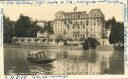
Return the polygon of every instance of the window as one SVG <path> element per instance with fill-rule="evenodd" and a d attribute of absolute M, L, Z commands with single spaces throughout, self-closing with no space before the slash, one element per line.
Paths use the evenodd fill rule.
<path fill-rule="evenodd" d="M 93 31 L 92 28 L 91 31 Z"/>
<path fill-rule="evenodd" d="M 90 37 L 92 37 L 92 34 L 90 34 Z"/>
<path fill-rule="evenodd" d="M 95 36 L 97 35 L 93 34 L 94 37 L 97 37 Z"/>
<path fill-rule="evenodd" d="M 80 18 L 80 14 L 78 14 L 78 18 Z"/>
<path fill-rule="evenodd" d="M 79 22 L 82 24 L 83 24 L 83 21 Z"/>
<path fill-rule="evenodd" d="M 100 19 L 97 19 L 97 21 L 100 21 Z"/>
<path fill-rule="evenodd" d="M 91 21 L 91 27 L 92 25 L 92 19 Z"/>
<path fill-rule="evenodd" d="M 97 17 L 99 17 L 99 14 L 97 14 Z"/>
<path fill-rule="evenodd" d="M 83 36 L 84 37 L 85 37 L 84 33 Z"/>
<path fill-rule="evenodd" d="M 86 26 L 88 26 L 89 22 L 87 20 L 86 22 Z"/>
<path fill-rule="evenodd" d="M 73 15 L 73 18 L 75 18 L 75 15 Z"/>
<path fill-rule="evenodd" d="M 77 24 L 78 26 L 80 25 L 78 24 Z"/>
<path fill-rule="evenodd" d="M 71 18 L 72 17 L 70 13 L 69 18 Z"/>
<path fill-rule="evenodd" d="M 93 17 L 93 14 L 91 14 L 91 17 Z"/>
<path fill-rule="evenodd" d="M 77 28 L 79 29 L 80 27 L 78 24 Z"/>
<path fill-rule="evenodd" d="M 100 24 L 101 23 L 98 23 L 98 27 Z"/>
<path fill-rule="evenodd" d="M 77 18 L 77 15 L 75 13 L 75 18 Z"/>
<path fill-rule="evenodd" d="M 81 34 L 81 37 L 83 37 L 83 34 Z"/>
<path fill-rule="evenodd" d="M 94 23 L 94 27 L 96 25 L 95 21 Z"/>
<path fill-rule="evenodd" d="M 86 16 L 84 15 L 81 17 L 84 18 Z"/>
<path fill-rule="evenodd" d="M 94 17 L 96 17 L 96 14 L 94 14 Z"/>
<path fill-rule="evenodd" d="M 77 22 L 75 22 L 75 25 L 77 25 Z"/>

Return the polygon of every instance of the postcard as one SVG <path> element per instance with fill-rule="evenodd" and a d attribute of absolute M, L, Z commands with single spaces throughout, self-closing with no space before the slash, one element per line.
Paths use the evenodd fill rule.
<path fill-rule="evenodd" d="M 45 0 L 39 1 L 33 0 L 35 1 L 0 1 L 0 5 L 2 5 L 0 8 L 0 51 L 1 51 L 0 58 L 0 65 L 1 63 L 0 74 L 1 75 L 0 79 L 59 79 L 128 79 L 128 65 L 127 37 L 128 9 L 126 0 L 90 0 L 92 1 L 86 0 L 74 0 L 76 1 L 70 0 Z"/>

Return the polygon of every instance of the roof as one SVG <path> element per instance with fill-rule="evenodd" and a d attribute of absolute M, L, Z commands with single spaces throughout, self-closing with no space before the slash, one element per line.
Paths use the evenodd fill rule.
<path fill-rule="evenodd" d="M 101 11 L 100 9 L 93 9 L 89 12 L 96 12 L 94 11 L 98 12 L 102 12 Z"/>
<path fill-rule="evenodd" d="M 78 12 L 68 12 L 65 14 L 70 14 L 81 13 L 86 13 L 86 11 L 81 11 L 83 12 L 80 11 L 76 11 Z"/>
<path fill-rule="evenodd" d="M 43 51 L 30 51 L 30 55 L 31 54 L 41 53 Z"/>
<path fill-rule="evenodd" d="M 55 16 L 56 16 L 55 19 L 71 19 L 74 18 L 72 19 L 77 18 L 90 18 L 90 16 L 89 15 L 93 13 L 99 13 L 104 16 L 104 15 L 100 9 L 93 9 L 88 13 L 85 12 L 87 11 L 81 11 L 67 12 L 61 11 L 57 12 Z M 99 17 L 101 17 L 100 15 Z"/>
<path fill-rule="evenodd" d="M 77 14 L 82 13 L 87 14 L 86 11 L 80 11 L 68 12 L 60 11 L 55 14 L 62 14 L 60 15 L 65 14 Z M 101 14 L 101 10 L 99 8 L 97 9 L 93 9 L 88 13 L 95 12 L 100 12 Z"/>
<path fill-rule="evenodd" d="M 37 20 L 37 22 L 47 22 L 44 20 Z"/>

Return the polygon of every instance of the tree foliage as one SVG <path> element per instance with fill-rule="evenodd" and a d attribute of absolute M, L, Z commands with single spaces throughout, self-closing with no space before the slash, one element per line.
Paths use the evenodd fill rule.
<path fill-rule="evenodd" d="M 47 23 L 43 28 L 42 30 L 41 28 L 41 32 L 46 32 L 50 34 L 54 34 L 53 28 L 51 22 L 49 20 Z"/>
<path fill-rule="evenodd" d="M 25 16 L 21 14 L 19 18 L 16 22 L 14 22 L 10 20 L 8 20 L 10 19 L 4 16 L 3 18 L 3 22 L 4 34 L 4 43 L 11 43 L 12 41 L 12 37 L 36 37 L 37 32 L 41 30 L 42 28 L 38 26 L 36 21 L 32 21 L 31 18 L 30 18 L 27 16 Z"/>
<path fill-rule="evenodd" d="M 110 30 L 109 40 L 110 44 L 122 43 L 123 45 L 124 41 L 124 24 L 120 22 L 116 22 L 115 18 L 113 16 L 113 18 L 109 20 L 106 22 L 106 26 L 110 26 L 108 27 L 112 29 L 110 29 L 111 31 Z"/>
<path fill-rule="evenodd" d="M 93 49 L 97 49 L 95 48 L 99 45 L 99 41 L 98 43 L 97 39 L 89 37 L 89 38 L 86 39 L 83 45 L 83 48 L 86 50 L 90 48 Z"/>
<path fill-rule="evenodd" d="M 38 26 L 36 21 L 32 22 L 34 21 L 30 20 L 32 19 L 27 16 L 25 16 L 21 14 L 19 19 L 17 21 L 15 25 L 15 30 L 14 28 L 15 34 L 15 36 L 18 37 L 36 37 L 37 32 L 42 28 Z"/>
<path fill-rule="evenodd" d="M 12 39 L 12 38 L 14 35 L 14 22 L 10 21 L 10 19 L 4 16 L 3 17 L 3 35 L 4 39 L 3 37 L 4 43 L 11 43 Z"/>

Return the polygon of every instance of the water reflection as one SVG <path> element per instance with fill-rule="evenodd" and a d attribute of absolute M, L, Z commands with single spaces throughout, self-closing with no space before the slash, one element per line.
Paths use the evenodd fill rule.
<path fill-rule="evenodd" d="M 115 51 L 115 52 L 110 58 L 109 64 L 110 62 L 109 69 L 109 73 L 112 74 L 116 74 L 120 73 L 120 74 L 124 73 L 124 64 L 123 66 L 124 62 L 124 54 L 123 53 L 125 52 L 122 51 L 118 52 L 120 51 Z M 114 71 L 114 69 L 115 69 L 115 70 Z"/>
<path fill-rule="evenodd" d="M 11 48 L 5 48 L 4 55 L 5 61 L 5 74 L 40 74 L 47 75 L 58 74 L 62 74 L 67 75 L 65 74 L 71 75 L 69 74 L 76 75 L 89 75 L 106 74 L 122 74 L 124 73 L 123 64 L 123 52 L 115 51 L 117 52 L 109 51 L 101 51 L 91 50 L 87 51 L 83 50 L 75 50 L 51 49 L 35 49 Z M 55 58 L 57 59 L 53 62 L 49 64 L 39 64 L 31 63 L 27 61 L 26 61 L 28 53 L 34 50 L 40 50 L 45 51 L 48 57 L 51 58 Z M 118 68 L 119 70 L 116 69 Z"/>

